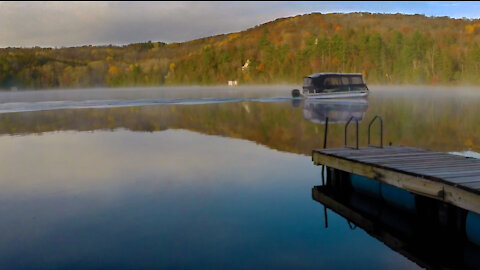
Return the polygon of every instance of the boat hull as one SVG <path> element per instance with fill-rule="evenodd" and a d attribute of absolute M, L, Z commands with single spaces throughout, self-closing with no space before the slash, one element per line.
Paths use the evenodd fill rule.
<path fill-rule="evenodd" d="M 351 91 L 347 92 L 340 92 L 320 93 L 311 93 L 305 94 L 301 93 L 304 98 L 313 99 L 325 99 L 346 98 L 358 98 L 367 97 L 368 95 L 368 91 Z"/>

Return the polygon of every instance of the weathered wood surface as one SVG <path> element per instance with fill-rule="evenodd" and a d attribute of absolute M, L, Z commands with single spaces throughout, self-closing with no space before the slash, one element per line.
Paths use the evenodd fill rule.
<path fill-rule="evenodd" d="M 313 150 L 312 159 L 315 165 L 323 165 L 367 177 L 407 190 L 413 193 L 438 199 L 480 214 L 480 159 L 466 157 L 416 148 L 400 146 L 389 146 L 384 148 L 368 147 L 358 149 L 346 148 L 338 148 Z"/>

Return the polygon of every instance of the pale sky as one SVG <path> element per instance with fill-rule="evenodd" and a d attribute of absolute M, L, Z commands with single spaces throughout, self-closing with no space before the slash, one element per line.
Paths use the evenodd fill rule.
<path fill-rule="evenodd" d="M 357 12 L 423 14 L 429 16 L 448 16 L 454 18 L 480 18 L 480 2 L 10 2 L 0 1 L 0 47 L 30 47 L 34 46 L 49 47 L 92 45 L 120 45 L 146 41 L 181 42 L 213 35 L 240 31 L 279 18 L 315 12 L 327 13 L 340 12 Z"/>

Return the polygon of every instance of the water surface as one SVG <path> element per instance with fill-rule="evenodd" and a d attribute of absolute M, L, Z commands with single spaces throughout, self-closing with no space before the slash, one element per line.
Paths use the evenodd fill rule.
<path fill-rule="evenodd" d="M 248 88 L 201 88 L 87 89 L 60 91 L 0 92 L 0 214 L 0 269 L 86 269 L 216 268 L 389 269 L 417 269 L 418 265 L 358 228 L 352 230 L 346 219 L 328 210 L 328 229 L 325 225 L 324 207 L 312 199 L 312 187 L 321 184 L 321 169 L 311 164 L 311 149 L 323 145 L 324 117 L 329 116 L 328 147 L 343 146 L 344 123 L 352 116 L 360 121 L 360 144 L 365 146 L 368 121 L 378 114 L 384 118 L 384 142 L 466 154 L 480 152 L 480 89 L 404 87 L 374 87 L 367 101 L 354 100 L 313 103 L 289 98 L 289 86 Z M 372 140 L 378 139 L 375 125 Z M 349 142 L 355 141 L 351 132 Z"/>

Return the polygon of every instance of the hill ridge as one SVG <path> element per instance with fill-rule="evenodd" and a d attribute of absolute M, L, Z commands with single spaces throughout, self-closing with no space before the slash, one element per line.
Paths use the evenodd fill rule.
<path fill-rule="evenodd" d="M 148 42 L 116 46 L 107 45 L 58 48 L 0 48 L 0 88 L 64 88 L 98 86 L 134 86 L 192 84 L 202 85 L 225 84 L 229 80 L 236 80 L 242 84 L 299 83 L 304 75 L 319 72 L 362 72 L 369 83 L 400 84 L 480 84 L 480 79 L 477 75 L 480 70 L 480 20 L 427 16 L 419 14 L 393 14 L 362 12 L 345 13 L 312 13 L 280 18 L 240 31 L 200 38 L 180 43 Z"/>

